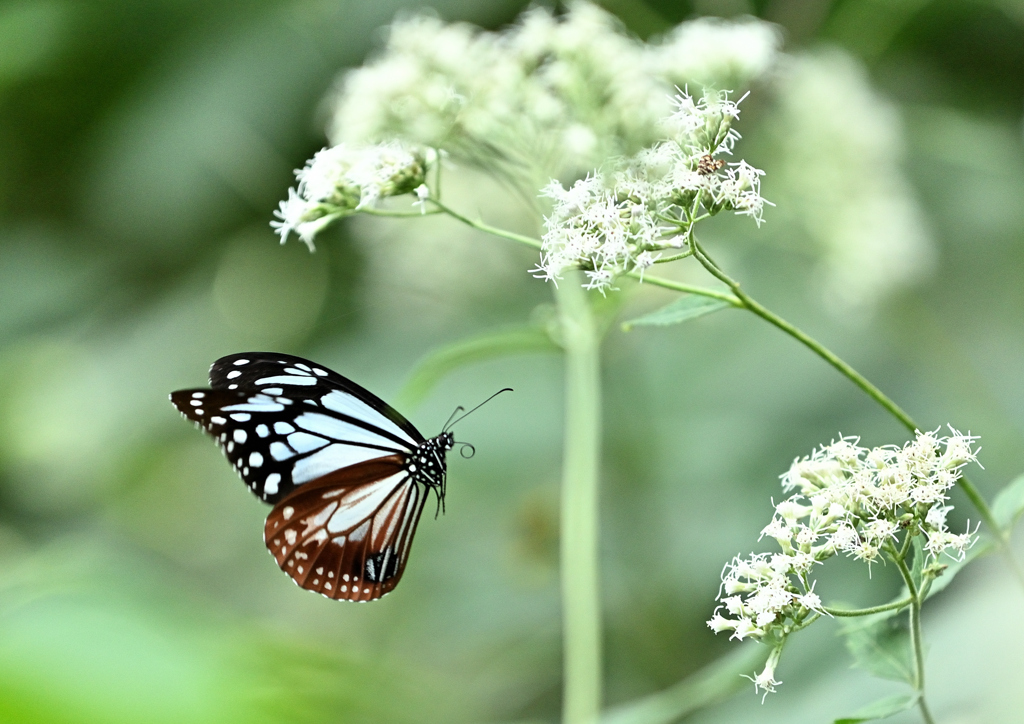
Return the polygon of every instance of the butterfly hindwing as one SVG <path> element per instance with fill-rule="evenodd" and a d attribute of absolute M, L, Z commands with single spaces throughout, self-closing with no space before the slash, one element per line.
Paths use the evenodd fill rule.
<path fill-rule="evenodd" d="M 265 543 L 280 567 L 300 586 L 335 599 L 358 601 L 374 600 L 391 591 L 401 578 L 425 499 L 424 492 L 409 474 L 401 456 L 387 456 L 350 466 L 298 488 L 278 503 L 268 516 L 265 527 Z"/>

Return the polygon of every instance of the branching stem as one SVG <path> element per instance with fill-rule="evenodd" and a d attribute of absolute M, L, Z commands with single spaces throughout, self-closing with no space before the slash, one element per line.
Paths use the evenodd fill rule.
<path fill-rule="evenodd" d="M 921 593 L 915 583 L 905 560 L 893 551 L 892 558 L 903 578 L 909 592 L 911 601 L 910 605 L 909 622 L 911 641 L 914 657 L 914 678 L 913 685 L 918 695 L 918 706 L 925 724 L 935 724 L 924 697 L 924 660 L 921 627 Z"/>

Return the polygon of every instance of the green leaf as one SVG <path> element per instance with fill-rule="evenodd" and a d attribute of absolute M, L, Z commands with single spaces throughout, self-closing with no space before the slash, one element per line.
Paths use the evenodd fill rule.
<path fill-rule="evenodd" d="M 897 611 L 893 610 L 860 617 L 840 618 L 839 623 L 846 645 L 854 660 L 854 666 L 881 678 L 913 683 L 914 662 L 909 633 L 904 617 L 895 618 Z"/>
<path fill-rule="evenodd" d="M 919 702 L 919 694 L 909 694 L 907 695 L 896 695 L 882 699 L 864 707 L 848 717 L 836 719 L 834 724 L 858 724 L 869 721 L 887 718 L 893 715 L 911 708 Z"/>
<path fill-rule="evenodd" d="M 396 405 L 401 409 L 407 409 L 415 406 L 422 401 L 438 382 L 455 369 L 485 360 L 508 355 L 536 352 L 558 352 L 562 349 L 552 340 L 546 329 L 540 326 L 532 325 L 486 333 L 458 341 L 430 352 L 417 363 L 405 385 L 396 398 Z"/>
<path fill-rule="evenodd" d="M 734 305 L 727 301 L 715 298 L 691 294 L 680 298 L 660 309 L 635 319 L 622 323 L 623 331 L 628 331 L 635 326 L 666 326 L 694 319 Z"/>
<path fill-rule="evenodd" d="M 1009 532 L 1024 511 L 1024 475 L 1021 475 L 1004 487 L 995 498 L 992 505 L 993 516 L 1003 531 Z"/>

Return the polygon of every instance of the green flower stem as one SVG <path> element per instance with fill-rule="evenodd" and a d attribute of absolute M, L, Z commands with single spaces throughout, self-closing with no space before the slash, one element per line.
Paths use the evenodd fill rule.
<path fill-rule="evenodd" d="M 422 216 L 437 215 L 444 212 L 439 210 L 409 211 L 405 211 L 370 208 L 362 208 L 358 212 L 374 216 L 394 218 L 418 218 Z"/>
<path fill-rule="evenodd" d="M 914 680 L 913 685 L 919 696 L 918 704 L 922 717 L 926 724 L 935 724 L 926 703 L 924 693 L 924 661 L 920 619 L 921 613 L 921 597 L 904 559 L 894 555 L 893 559 L 899 570 L 910 593 L 911 602 L 910 606 L 909 623 L 911 642 L 914 654 Z"/>
<path fill-rule="evenodd" d="M 692 250 L 687 250 L 687 251 L 675 254 L 670 256 L 658 258 L 654 263 L 657 264 L 669 263 L 670 262 L 675 261 L 692 256 Z"/>
<path fill-rule="evenodd" d="M 858 609 L 840 609 L 828 607 L 823 607 L 823 610 L 828 614 L 835 617 L 854 617 L 874 614 L 892 610 L 898 610 L 907 607 L 913 603 L 913 598 L 908 598 L 878 606 Z"/>
<path fill-rule="evenodd" d="M 742 306 L 801 342 L 849 379 L 888 411 L 913 433 L 919 428 L 908 414 L 863 376 L 836 355 L 804 332 L 761 305 L 743 291 L 739 283 L 723 272 L 710 258 L 700 245 L 694 239 L 693 244 L 695 256 L 708 272 L 726 284 L 740 301 Z"/>
<path fill-rule="evenodd" d="M 492 235 L 525 244 L 538 250 L 542 248 L 542 243 L 539 239 L 519 234 L 495 227 L 478 220 L 474 220 L 452 209 L 433 197 L 428 200 L 436 206 L 438 210 L 449 215 L 471 227 Z"/>
<path fill-rule="evenodd" d="M 746 307 L 741 300 L 731 294 L 650 275 L 644 274 L 642 278 L 642 282 L 676 291 L 717 299 L 728 303 L 736 307 L 742 308 Z M 631 272 L 626 275 L 640 280 L 641 276 L 638 272 Z"/>
<path fill-rule="evenodd" d="M 562 593 L 564 664 L 563 724 L 592 724 L 598 720 L 601 703 L 601 636 L 598 573 L 598 479 L 601 425 L 601 398 L 599 360 L 600 335 L 585 292 L 578 283 L 568 282 L 557 287 L 556 299 L 560 322 L 561 342 L 565 352 L 565 431 L 560 530 L 560 561 Z"/>
<path fill-rule="evenodd" d="M 861 374 L 827 348 L 799 329 L 761 305 L 743 291 L 739 284 L 720 269 L 694 239 L 693 244 L 695 258 L 714 276 L 729 286 L 742 306 L 801 342 L 845 376 L 877 402 L 898 420 L 912 433 L 920 429 L 914 420 L 892 400 Z M 960 477 L 958 484 L 981 515 L 986 524 L 998 538 L 1001 548 L 1009 555 L 1008 536 L 999 526 L 984 498 L 967 477 Z M 1024 577 L 1014 561 L 1013 566 L 1018 578 L 1024 583 Z"/>

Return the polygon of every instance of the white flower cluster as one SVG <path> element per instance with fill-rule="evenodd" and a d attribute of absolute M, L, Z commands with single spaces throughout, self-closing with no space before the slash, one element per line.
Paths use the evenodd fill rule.
<path fill-rule="evenodd" d="M 576 1 L 559 17 L 544 7 L 526 11 L 517 24 L 502 32 L 485 32 L 466 24 L 448 24 L 423 13 L 399 20 L 391 26 L 387 45 L 377 59 L 345 74 L 339 86 L 329 133 L 334 142 L 372 143 L 396 137 L 450 152 L 454 158 L 492 166 L 530 178 L 577 176 L 613 155 L 633 152 L 659 138 L 659 121 L 670 112 L 669 99 L 674 87 L 690 82 L 719 87 L 744 87 L 774 65 L 781 39 L 775 27 L 762 21 L 722 22 L 697 21 L 682 25 L 661 44 L 646 44 L 629 35 L 614 16 L 589 2 Z"/>
<path fill-rule="evenodd" d="M 537 277 L 557 281 L 568 268 L 582 268 L 588 277 L 587 289 L 609 290 L 619 274 L 647 269 L 660 258 L 659 251 L 672 248 L 679 249 L 687 243 L 694 222 L 727 209 L 751 217 L 760 225 L 765 201 L 760 194 L 761 171 L 743 161 L 727 163 L 716 156 L 731 153 L 739 135 L 731 126 L 740 114 L 737 103 L 729 100 L 727 94 L 707 91 L 698 102 L 684 92 L 674 96 L 675 111 L 662 123 L 670 137 L 619 162 L 607 172 L 596 172 L 567 189 L 554 180 L 541 193 L 554 201 L 551 213 L 546 219 L 540 264 L 533 271 Z"/>
<path fill-rule="evenodd" d="M 301 169 L 295 171 L 299 187 L 289 189 L 288 199 L 281 203 L 271 224 L 284 243 L 291 232 L 295 232 L 312 249 L 313 237 L 325 226 L 335 219 L 361 209 L 372 208 L 383 198 L 415 192 L 423 200 L 418 188 L 424 185 L 428 166 L 436 162 L 434 151 L 414 149 L 396 141 L 368 146 L 342 144 L 321 150 Z"/>
<path fill-rule="evenodd" d="M 658 248 L 662 229 L 642 201 L 626 197 L 620 200 L 615 191 L 606 188 L 602 175 L 593 175 L 566 189 L 557 181 L 553 181 L 541 193 L 554 200 L 554 209 L 547 219 L 541 261 L 534 271 L 535 276 L 556 282 L 568 267 L 583 266 L 589 279 L 586 288 L 604 290 L 611 286 L 616 276 L 629 268 L 643 269 L 653 264 L 656 258 L 648 249 Z"/>
<path fill-rule="evenodd" d="M 723 570 L 718 609 L 707 623 L 715 632 L 732 631 L 731 638 L 740 640 L 751 637 L 777 645 L 793 631 L 824 611 L 810 575 L 812 566 L 840 553 L 871 563 L 885 553 L 892 557 L 900 534 L 925 537 L 924 547 L 932 557 L 944 553 L 961 560 L 976 538 L 970 531 L 956 535 L 946 528 L 947 491 L 957 482 L 966 463 L 976 460 L 975 437 L 951 430 L 951 436 L 941 438 L 933 432 L 920 432 L 905 447 L 885 446 L 869 450 L 858 445 L 858 438 L 842 438 L 795 462 L 782 477 L 782 488 L 799 492 L 777 505 L 773 519 L 761 534 L 777 540 L 782 553 L 757 553 L 747 558 L 735 557 Z"/>
<path fill-rule="evenodd" d="M 854 314 L 865 315 L 889 295 L 927 276 L 935 268 L 936 247 L 921 207 L 903 164 L 907 142 L 902 119 L 894 104 L 876 90 L 862 62 L 836 49 L 789 57 L 776 78 L 777 115 L 770 120 L 779 143 L 775 189 L 783 199 L 787 217 L 798 223 L 821 257 L 821 271 L 814 276 L 832 312 L 848 319 Z"/>

